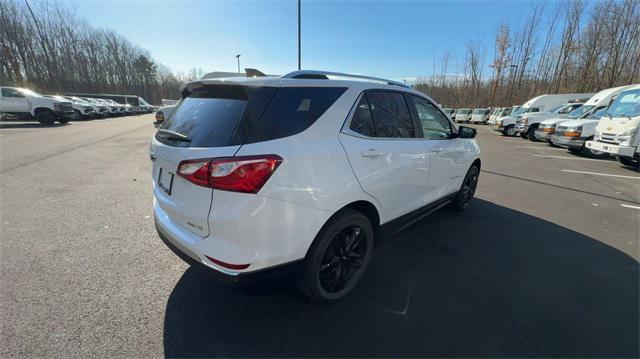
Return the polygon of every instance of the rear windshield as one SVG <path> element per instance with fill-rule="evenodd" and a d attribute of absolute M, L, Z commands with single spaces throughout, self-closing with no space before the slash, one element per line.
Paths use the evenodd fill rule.
<path fill-rule="evenodd" d="M 172 115 L 163 124 L 160 131 L 155 135 L 157 140 L 168 145 L 180 147 L 217 147 L 259 142 L 290 136 L 303 131 L 310 126 L 345 92 L 346 88 L 316 87 L 248 87 L 229 85 L 231 86 L 211 86 L 195 90 L 183 99 Z"/>
<path fill-rule="evenodd" d="M 172 115 L 162 124 L 161 129 L 171 131 L 187 137 L 190 141 L 182 141 L 170 136 L 166 136 L 159 132 L 156 136 L 157 140 L 168 145 L 180 147 L 218 147 L 228 145 L 230 139 L 244 112 L 248 99 L 244 90 L 238 86 L 215 86 L 217 87 L 204 88 L 193 92 L 181 102 Z"/>

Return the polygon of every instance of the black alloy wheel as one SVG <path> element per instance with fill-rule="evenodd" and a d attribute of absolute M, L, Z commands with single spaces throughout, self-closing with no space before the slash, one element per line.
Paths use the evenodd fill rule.
<path fill-rule="evenodd" d="M 478 182 L 478 172 L 476 167 L 472 167 L 467 177 L 466 177 L 462 187 L 462 204 L 464 207 L 468 207 L 471 201 L 474 197 Z"/>
<path fill-rule="evenodd" d="M 457 194 L 450 204 L 450 207 L 456 210 L 461 211 L 466 210 L 470 206 L 471 202 L 474 197 L 478 182 L 479 176 L 479 169 L 476 165 L 472 165 L 468 171 L 465 177 L 461 187 Z"/>
<path fill-rule="evenodd" d="M 335 236 L 325 252 L 320 265 L 320 269 L 318 273 L 320 283 L 323 289 L 328 293 L 335 294 L 340 292 L 349 286 L 350 282 L 354 277 L 363 267 L 365 256 L 367 252 L 367 246 L 366 235 L 361 227 L 354 225 L 345 228 Z"/>

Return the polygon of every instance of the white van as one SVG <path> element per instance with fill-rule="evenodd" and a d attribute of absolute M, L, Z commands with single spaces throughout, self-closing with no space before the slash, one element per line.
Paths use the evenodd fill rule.
<path fill-rule="evenodd" d="M 472 114 L 472 110 L 468 108 L 461 108 L 463 109 L 459 109 L 456 111 L 455 122 L 463 122 L 468 123 L 471 119 Z"/>
<path fill-rule="evenodd" d="M 586 142 L 585 146 L 592 150 L 600 151 L 615 155 L 622 164 L 628 166 L 632 166 L 638 169 L 640 164 L 640 85 L 634 85 L 625 91 L 620 93 L 608 109 L 606 114 L 599 122 L 596 129 L 594 140 Z"/>
<path fill-rule="evenodd" d="M 470 122 L 473 123 L 487 123 L 489 119 L 490 111 L 490 109 L 486 108 L 477 108 L 473 110 Z"/>
<path fill-rule="evenodd" d="M 535 134 L 540 122 L 547 118 L 562 117 L 567 115 L 573 110 L 582 106 L 589 98 L 585 98 L 581 99 L 576 99 L 560 105 L 546 112 L 541 112 L 524 115 L 517 118 L 515 128 L 522 138 L 528 139 L 531 141 L 536 141 Z"/>
<path fill-rule="evenodd" d="M 542 112 L 547 112 L 555 108 L 560 105 L 567 103 L 571 100 L 592 96 L 594 94 L 587 94 L 576 93 L 572 94 L 547 94 L 535 97 L 529 100 L 522 105 L 522 107 L 508 116 L 500 118 L 496 121 L 494 128 L 495 131 L 500 132 L 504 135 L 509 136 L 514 136 L 518 133 L 515 128 L 517 118 L 526 114 Z"/>
<path fill-rule="evenodd" d="M 612 98 L 621 92 L 631 87 L 631 85 L 629 85 L 602 90 L 593 96 L 579 108 L 575 109 L 565 116 L 558 116 L 541 121 L 535 133 L 536 139 L 551 143 L 551 136 L 555 133 L 556 127 L 559 123 L 569 120 L 585 119 L 588 118 L 593 119 L 592 115 L 598 111 L 607 107 L 610 103 Z"/>

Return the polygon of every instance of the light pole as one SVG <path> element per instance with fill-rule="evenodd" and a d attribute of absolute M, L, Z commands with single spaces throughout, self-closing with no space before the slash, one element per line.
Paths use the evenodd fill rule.
<path fill-rule="evenodd" d="M 240 58 L 241 54 L 237 54 L 236 57 L 237 59 L 237 63 L 238 73 L 240 73 Z"/>
<path fill-rule="evenodd" d="M 298 70 L 301 70 L 301 0 L 298 0 L 298 50 Z"/>

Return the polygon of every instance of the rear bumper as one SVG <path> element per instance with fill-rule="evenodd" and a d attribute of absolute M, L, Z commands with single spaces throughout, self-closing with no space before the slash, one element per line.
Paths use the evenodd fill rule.
<path fill-rule="evenodd" d="M 567 148 L 572 148 L 577 149 L 582 148 L 586 140 L 585 138 L 581 138 L 569 137 L 553 135 L 551 137 L 551 142 L 556 145 L 560 147 Z"/>
<path fill-rule="evenodd" d="M 330 212 L 258 195 L 214 190 L 213 203 L 208 219 L 210 234 L 203 237 L 188 229 L 172 218 L 163 208 L 161 204 L 163 200 L 158 188 L 154 188 L 154 215 L 157 230 L 165 242 L 169 243 L 180 252 L 179 256 L 190 263 L 194 262 L 225 277 L 242 277 L 258 271 L 270 270 L 303 259 L 317 234 L 331 214 Z M 224 263 L 240 265 L 249 264 L 245 269 L 236 269 L 213 262 L 209 257 Z M 229 278 L 233 283 L 241 280 Z"/>
<path fill-rule="evenodd" d="M 636 147 L 628 146 L 624 146 L 606 143 L 593 141 L 587 141 L 585 145 L 587 148 L 598 151 L 609 153 L 617 156 L 628 157 L 634 157 L 636 151 Z"/>
<path fill-rule="evenodd" d="M 267 268 L 250 272 L 236 273 L 236 274 L 224 272 L 205 264 L 197 255 L 178 240 L 172 237 L 158 221 L 156 217 L 155 222 L 157 232 L 160 238 L 168 248 L 189 265 L 208 274 L 215 280 L 230 286 L 239 287 L 246 287 L 275 280 L 287 278 L 293 278 L 301 272 L 303 267 L 303 260 L 299 260 Z"/>

